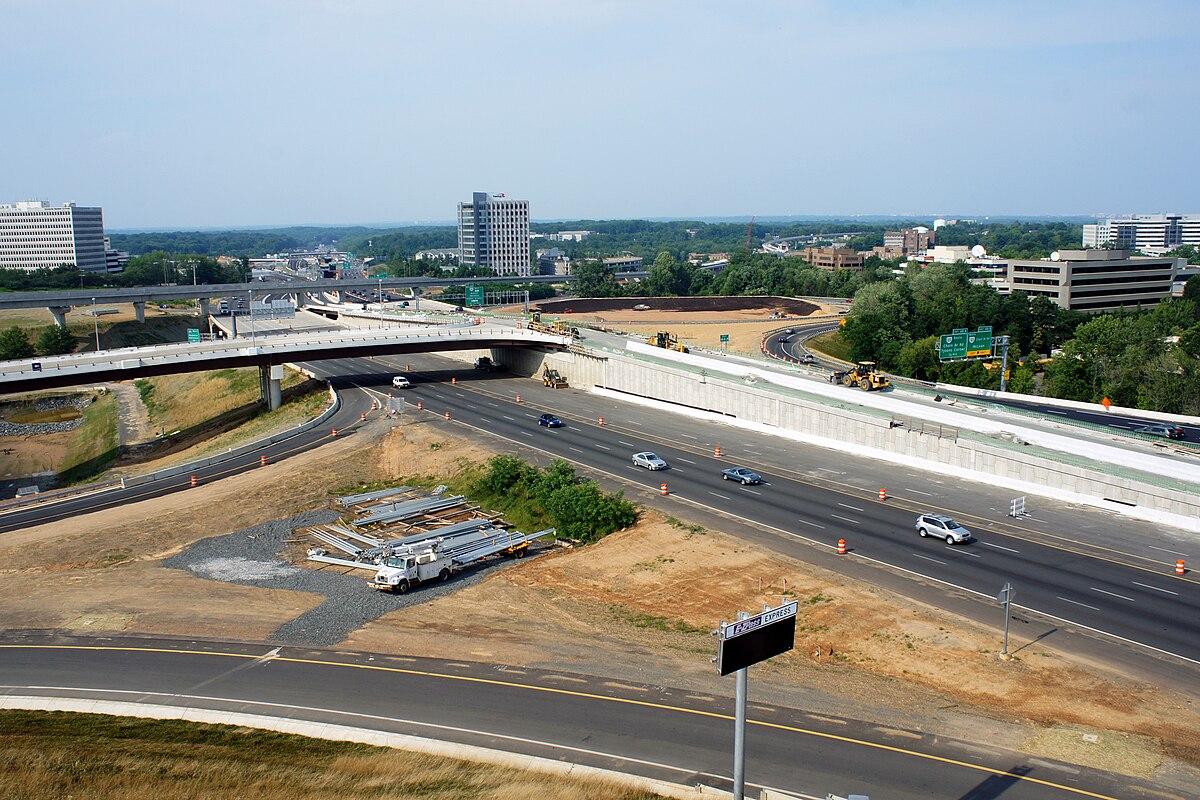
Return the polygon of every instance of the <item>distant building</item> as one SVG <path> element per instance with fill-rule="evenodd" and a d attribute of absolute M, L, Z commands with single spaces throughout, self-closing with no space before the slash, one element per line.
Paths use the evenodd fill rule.
<path fill-rule="evenodd" d="M 64 264 L 75 265 L 80 271 L 107 272 L 109 267 L 103 228 L 102 209 L 98 207 L 78 207 L 73 203 L 55 207 L 39 200 L 0 206 L 0 268 L 31 271 L 42 268 L 54 269 Z"/>
<path fill-rule="evenodd" d="M 549 234 L 547 238 L 552 241 L 572 241 L 581 242 L 586 238 L 595 232 L 584 230 L 577 231 L 561 231 Z"/>
<path fill-rule="evenodd" d="M 456 262 L 459 256 L 459 252 L 458 248 L 438 248 L 423 250 L 416 252 L 414 256 L 414 260 L 435 260 L 445 262 Z"/>
<path fill-rule="evenodd" d="M 1200 247 L 1200 215 L 1159 214 L 1155 215 L 1135 215 L 1123 218 L 1109 218 L 1097 224 L 1087 224 L 1083 226 L 1082 246 L 1086 248 L 1102 248 L 1107 246 L 1132 249 L 1156 256 L 1188 244 Z"/>
<path fill-rule="evenodd" d="M 803 252 L 803 258 L 808 264 L 825 270 L 850 269 L 862 269 L 865 261 L 864 255 L 849 248 L 825 247 L 806 247 Z"/>
<path fill-rule="evenodd" d="M 642 271 L 644 262 L 641 257 L 629 255 L 603 258 L 603 264 L 606 268 L 611 269 L 617 272 L 638 271 Z"/>
<path fill-rule="evenodd" d="M 959 261 L 966 261 L 972 256 L 971 247 L 964 245 L 936 245 L 925 252 L 927 262 L 928 261 L 951 264 Z"/>
<path fill-rule="evenodd" d="M 472 201 L 458 204 L 458 245 L 460 266 L 489 269 L 496 275 L 528 276 L 530 272 L 529 201 L 508 199 L 505 195 L 474 192 Z"/>
<path fill-rule="evenodd" d="M 884 232 L 884 247 L 900 250 L 905 255 L 916 255 L 923 252 L 936 243 L 936 234 L 925 227 L 920 226 L 907 229 Z"/>
<path fill-rule="evenodd" d="M 546 275 L 571 275 L 571 261 L 570 257 L 557 248 L 549 248 L 547 249 L 540 249 L 536 252 L 539 274 Z"/>
<path fill-rule="evenodd" d="M 904 248 L 881 246 L 876 246 L 870 251 L 864 252 L 864 256 L 874 255 L 884 260 L 890 260 L 901 259 L 905 257 Z"/>
<path fill-rule="evenodd" d="M 111 272 L 122 272 L 128 263 L 130 258 L 130 253 L 122 251 L 118 251 L 112 248 L 109 237 L 105 236 L 103 239 L 105 251 L 106 265 L 106 271 Z"/>
<path fill-rule="evenodd" d="M 1131 257 L 1129 249 L 1115 250 L 1064 250 L 1056 254 L 1058 259 L 1012 260 L 1008 262 L 1008 284 L 1012 290 L 1048 297 L 1061 307 L 1088 312 L 1099 312 L 1153 305 L 1170 296 L 1177 274 L 1186 264 L 1186 259 L 1165 257 Z"/>

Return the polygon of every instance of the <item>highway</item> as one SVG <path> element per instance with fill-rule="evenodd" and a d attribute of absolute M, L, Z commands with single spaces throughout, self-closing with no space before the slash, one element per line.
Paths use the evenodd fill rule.
<path fill-rule="evenodd" d="M 732 741 L 731 704 L 727 697 L 536 670 L 367 654 L 329 652 L 216 642 L 122 638 L 50 637 L 6 636 L 0 643 L 0 694 L 97 699 L 231 711 L 395 732 L 618 770 L 686 785 L 701 783 L 729 790 Z M 1153 784 L 1094 770 L 1083 770 L 995 747 L 751 702 L 747 730 L 747 788 L 755 794 L 763 785 L 816 798 L 857 793 L 890 800 L 925 800 L 930 797 L 1023 800 L 1063 798 L 1171 797 Z"/>

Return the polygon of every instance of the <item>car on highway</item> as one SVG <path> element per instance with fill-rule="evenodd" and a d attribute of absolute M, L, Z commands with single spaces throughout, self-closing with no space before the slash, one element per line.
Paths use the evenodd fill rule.
<path fill-rule="evenodd" d="M 537 421 L 540 426 L 551 428 L 558 428 L 563 426 L 563 422 L 558 418 L 551 414 L 544 414 L 539 417 Z"/>
<path fill-rule="evenodd" d="M 810 353 L 805 353 L 802 357 L 801 361 L 805 364 L 811 364 L 815 362 L 814 356 Z"/>
<path fill-rule="evenodd" d="M 785 333 L 779 336 L 777 341 L 781 343 L 786 343 L 791 339 L 790 335 Z"/>
<path fill-rule="evenodd" d="M 1172 439 L 1183 439 L 1185 434 L 1183 428 L 1175 425 L 1162 423 L 1149 423 L 1132 428 L 1136 432 Z"/>
<path fill-rule="evenodd" d="M 666 461 L 653 452 L 647 451 L 634 454 L 632 457 L 632 462 L 634 466 L 642 467 L 652 471 L 667 469 L 669 466 Z"/>
<path fill-rule="evenodd" d="M 945 540 L 947 544 L 953 544 L 964 543 L 972 539 L 971 532 L 946 515 L 926 513 L 917 517 L 915 527 L 921 537 L 931 536 Z"/>
<path fill-rule="evenodd" d="M 796 329 L 792 328 L 787 328 L 784 332 L 786 335 L 791 336 L 796 334 L 797 333 Z"/>
<path fill-rule="evenodd" d="M 723 469 L 721 473 L 723 480 L 734 480 L 739 482 L 744 485 L 756 484 L 760 484 L 762 480 L 761 476 L 747 468 L 741 467 Z"/>
<path fill-rule="evenodd" d="M 392 383 L 393 388 L 411 388 L 411 381 L 405 376 L 401 375 L 393 376 Z"/>

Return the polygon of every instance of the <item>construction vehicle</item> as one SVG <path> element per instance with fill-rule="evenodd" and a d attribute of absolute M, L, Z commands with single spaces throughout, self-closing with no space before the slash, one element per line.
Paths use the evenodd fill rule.
<path fill-rule="evenodd" d="M 372 588 L 403 594 L 419 582 L 435 580 L 445 582 L 458 570 L 494 556 L 505 555 L 521 559 L 527 554 L 530 541 L 554 534 L 555 529 L 549 529 L 530 535 L 515 531 L 485 529 L 446 539 L 442 538 L 401 548 L 397 551 L 386 552 L 379 564 L 374 578 L 369 584 Z"/>
<path fill-rule="evenodd" d="M 544 365 L 543 369 L 542 378 L 544 386 L 551 388 L 565 388 L 569 385 L 566 381 L 557 370 Z"/>
<path fill-rule="evenodd" d="M 853 368 L 847 370 L 836 370 L 831 373 L 829 380 L 833 383 L 838 383 L 850 387 L 856 386 L 865 391 L 884 389 L 891 386 L 888 378 L 875 370 L 875 362 L 865 361 L 857 363 Z"/>
<path fill-rule="evenodd" d="M 572 326 L 567 322 L 563 320 L 556 320 L 551 325 L 551 332 L 563 336 L 568 336 L 574 339 L 581 339 L 582 335 L 577 327 Z"/>
<path fill-rule="evenodd" d="M 500 364 L 492 361 L 490 357 L 486 356 L 481 356 L 474 361 L 474 369 L 486 372 L 493 372 L 500 371 L 502 368 Z"/>
<path fill-rule="evenodd" d="M 689 349 L 679 341 L 677 337 L 669 332 L 665 331 L 660 331 L 648 338 L 648 344 L 658 347 L 683 353 L 688 353 Z"/>

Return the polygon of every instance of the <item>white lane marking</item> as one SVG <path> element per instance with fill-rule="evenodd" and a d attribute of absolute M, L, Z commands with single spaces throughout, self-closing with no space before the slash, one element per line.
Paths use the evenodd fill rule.
<path fill-rule="evenodd" d="M 509 421 L 516 421 L 515 418 L 503 415 L 502 414 L 502 418 Z"/>
<path fill-rule="evenodd" d="M 1045 413 L 1060 415 L 1067 415 L 1066 412 L 1056 410 L 1052 410 L 1046 409 Z"/>
<path fill-rule="evenodd" d="M 532 437 L 533 435 L 532 433 L 525 431 L 520 431 L 522 434 L 527 436 Z"/>
<path fill-rule="evenodd" d="M 575 452 L 580 453 L 582 454 L 584 451 L 580 449 L 576 448 L 572 446 L 569 446 L 568 450 L 569 449 Z"/>
<path fill-rule="evenodd" d="M 915 553 L 910 554 L 914 556 L 928 561 L 945 565 L 948 562 L 941 561 L 941 560 L 926 556 Z"/>
<path fill-rule="evenodd" d="M 757 495 L 761 496 L 761 493 L 757 491 L 748 489 L 744 485 L 741 489 L 741 490 L 747 492 Z"/>
<path fill-rule="evenodd" d="M 628 420 L 629 424 L 633 424 L 635 425 L 642 426 L 642 423 L 635 420 Z"/>
<path fill-rule="evenodd" d="M 697 463 L 695 462 L 678 456 L 676 460 L 680 461 L 694 465 Z"/>
<path fill-rule="evenodd" d="M 1149 548 L 1176 555 L 1183 556 L 1187 557 L 1187 554 L 1182 552 L 1174 551 L 1163 548 L 1157 547 L 1149 544 Z"/>
<path fill-rule="evenodd" d="M 618 443 L 624 446 L 629 447 L 633 447 L 637 446 L 632 443 L 627 442 L 623 440 L 618 440 Z"/>
<path fill-rule="evenodd" d="M 961 546 L 955 546 L 947 545 L 946 548 L 948 550 L 954 550 L 958 554 L 972 557 L 981 558 L 982 556 L 978 554 L 970 552 L 961 548 Z"/>
<path fill-rule="evenodd" d="M 461 397 L 466 397 L 466 395 L 464 393 L 455 391 L 454 394 Z"/>
<path fill-rule="evenodd" d="M 596 447 L 608 451 L 612 448 L 602 445 L 596 445 Z"/>
<path fill-rule="evenodd" d="M 831 473 L 837 475 L 845 475 L 846 473 L 841 471 L 825 468 L 816 468 L 817 471 Z"/>
<path fill-rule="evenodd" d="M 488 400 L 487 405 L 498 408 L 501 407 L 497 404 L 489 401 Z"/>
<path fill-rule="evenodd" d="M 835 514 L 831 514 L 830 516 L 836 519 L 842 520 L 854 524 L 860 524 L 858 520 L 856 520 L 840 516 Z"/>
<path fill-rule="evenodd" d="M 1113 592 L 1108 591 L 1095 587 L 1089 587 L 1091 590 L 1114 597 L 1132 602 L 1136 602 L 1136 600 Z"/>
<path fill-rule="evenodd" d="M 525 415 L 527 418 L 534 419 L 536 418 L 533 414 L 527 413 Z"/>
<path fill-rule="evenodd" d="M 863 512 L 863 509 L 842 503 L 839 502 L 838 505 L 845 508 L 860 512 Z"/>
<path fill-rule="evenodd" d="M 825 526 L 816 523 L 801 519 L 799 519 L 798 522 L 814 527 L 820 528 L 821 529 L 825 529 Z"/>
<path fill-rule="evenodd" d="M 749 453 L 755 455 L 762 455 L 762 453 L 758 451 L 747 449 L 746 448 L 744 452 Z"/>
<path fill-rule="evenodd" d="M 715 492 L 710 491 L 709 494 L 722 499 L 727 500 L 732 499 L 728 497 Z"/>
<path fill-rule="evenodd" d="M 979 544 L 1013 553 L 1019 553 L 1019 551 L 1014 549 L 998 545 L 984 541 L 979 541 Z"/>
<path fill-rule="evenodd" d="M 692 435 L 686 434 L 680 434 L 682 437 L 696 440 L 698 437 Z"/>
<path fill-rule="evenodd" d="M 1083 607 L 1085 607 L 1098 612 L 1102 610 L 1098 608 L 1081 602 L 1080 602 L 1063 597 L 1057 595 L 1057 599 L 1076 605 Z"/>
<path fill-rule="evenodd" d="M 1173 591 L 1164 589 L 1157 587 L 1134 581 L 1131 581 L 1134 585 L 1172 595 L 1178 596 L 1178 593 Z"/>
<path fill-rule="evenodd" d="M 927 496 L 931 496 L 933 494 L 909 488 L 905 488 L 904 491 L 921 495 Z"/>

